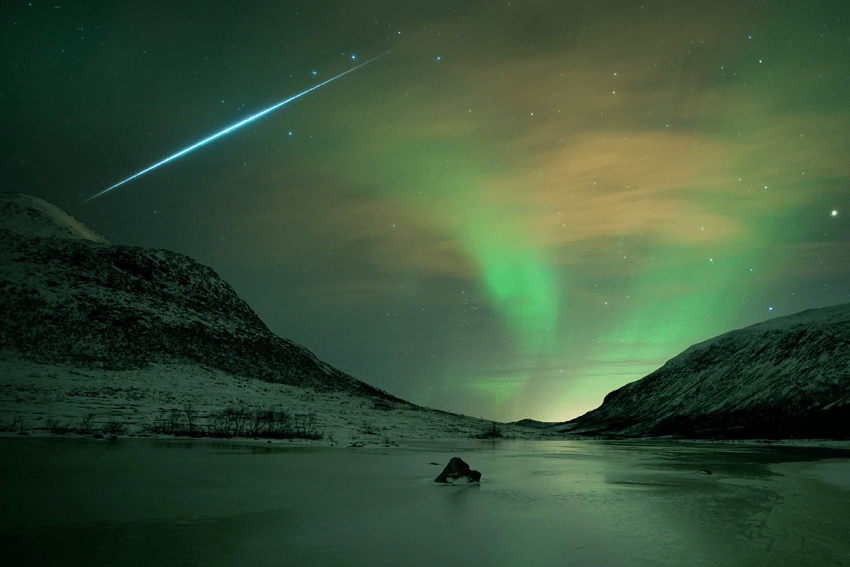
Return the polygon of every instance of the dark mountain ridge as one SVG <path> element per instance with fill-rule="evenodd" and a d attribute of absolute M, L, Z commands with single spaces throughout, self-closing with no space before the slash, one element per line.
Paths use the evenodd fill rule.
<path fill-rule="evenodd" d="M 339 390 L 396 401 L 401 401 L 320 361 L 308 349 L 273 334 L 245 302 L 212 269 L 176 252 L 113 244 L 63 211 L 35 197 L 14 193 L 0 194 L 0 305 L 0 349 L 31 360 L 117 370 L 140 368 L 153 363 L 190 363 L 269 381 L 326 390 Z"/>
<path fill-rule="evenodd" d="M 789 315 L 730 332 L 692 346 L 646 377 L 609 393 L 600 407 L 553 429 L 586 435 L 713 437 L 738 438 L 850 438 L 850 303 Z"/>

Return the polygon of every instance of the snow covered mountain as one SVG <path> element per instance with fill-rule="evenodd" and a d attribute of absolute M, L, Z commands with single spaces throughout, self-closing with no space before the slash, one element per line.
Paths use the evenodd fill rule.
<path fill-rule="evenodd" d="M 600 407 L 553 429 L 573 433 L 637 436 L 679 435 L 685 437 L 785 438 L 791 437 L 850 438 L 850 304 L 805 311 L 727 333 L 690 347 L 653 373 L 608 394 Z"/>
<path fill-rule="evenodd" d="M 17 193 L 1 193 L 0 198 L 0 227 L 19 235 L 33 237 L 52 237 L 62 239 L 73 239 L 86 240 L 100 244 L 110 244 L 109 240 L 84 225 L 72 216 L 49 203 L 34 197 Z"/>
<path fill-rule="evenodd" d="M 192 364 L 233 374 L 324 391 L 336 390 L 388 400 L 401 401 L 320 361 L 308 349 L 274 335 L 243 300 L 210 268 L 176 252 L 113 244 L 60 209 L 38 198 L 16 193 L 3 193 L 0 202 L 0 350 L 37 362 L 116 370 L 141 368 L 151 364 Z"/>

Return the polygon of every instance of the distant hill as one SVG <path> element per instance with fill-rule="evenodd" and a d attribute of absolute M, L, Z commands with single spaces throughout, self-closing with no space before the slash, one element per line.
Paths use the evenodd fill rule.
<path fill-rule="evenodd" d="M 252 310 L 212 269 L 176 252 L 112 244 L 108 240 L 58 208 L 38 198 L 16 193 L 3 193 L 0 197 L 0 349 L 30 360 L 116 370 L 141 368 L 152 363 L 188 363 L 272 382 L 303 386 L 325 391 L 337 390 L 389 400 L 401 401 L 320 361 L 308 349 L 273 334 Z"/>
<path fill-rule="evenodd" d="M 514 422 L 510 423 L 521 427 L 525 427 L 533 429 L 539 429 L 541 430 L 549 428 L 555 425 L 559 425 L 559 422 L 543 422 L 531 419 L 524 419 Z"/>
<path fill-rule="evenodd" d="M 714 437 L 733 438 L 850 438 L 850 303 L 785 316 L 721 335 L 691 347 L 648 376 L 609 393 L 600 407 L 571 421 L 551 428 L 559 431 L 591 435 Z"/>

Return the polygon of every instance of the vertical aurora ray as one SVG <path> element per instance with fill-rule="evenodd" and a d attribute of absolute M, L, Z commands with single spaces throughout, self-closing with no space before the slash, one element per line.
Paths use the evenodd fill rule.
<path fill-rule="evenodd" d="M 652 372 L 695 342 L 770 318 L 850 300 L 850 171 L 849 2 L 620 3 L 617 10 L 587 9 L 591 3 L 465 3 L 449 18 L 444 7 L 371 6 L 384 15 L 377 26 L 368 9 L 273 11 L 248 3 L 212 2 L 204 12 L 157 0 L 173 21 L 188 21 L 199 32 L 180 35 L 130 6 L 82 12 L 36 3 L 0 23 L 10 60 L 27 64 L 4 66 L 5 183 L 58 204 L 81 201 L 115 184 L 72 213 L 128 244 L 174 249 L 209 263 L 245 296 L 271 330 L 304 344 L 345 372 L 413 403 L 495 419 L 566 420 L 599 405 L 607 393 Z M 225 94 L 223 105 L 246 101 L 220 124 L 160 147 L 125 170 L 97 171 L 104 142 L 97 132 L 113 131 L 115 148 L 132 148 L 136 134 L 120 124 L 179 129 L 181 117 L 154 104 L 139 104 L 138 93 L 188 102 L 207 91 Z M 249 111 L 250 93 L 276 77 L 277 56 L 305 63 L 324 52 L 341 67 L 323 76 L 302 65 L 304 83 Z M 265 115 L 235 132 L 227 127 L 369 59 L 350 59 L 349 50 L 382 52 L 394 46 L 393 56 Z M 229 154 L 235 141 L 245 158 L 215 163 L 216 148 Z M 144 191 L 142 206 L 127 207 L 123 190 Z M 227 37 L 229 49 L 209 49 L 209 37 Z M 347 53 L 329 53 L 328 36 Z"/>
<path fill-rule="evenodd" d="M 464 208 L 469 212 L 458 219 L 454 235 L 468 259 L 476 267 L 478 293 L 489 306 L 511 339 L 511 344 L 504 345 L 501 355 L 510 361 L 509 366 L 497 371 L 484 373 L 452 363 L 444 371 L 444 387 L 448 388 L 460 383 L 463 390 L 486 406 L 486 412 L 492 415 L 511 413 L 513 404 L 524 397 L 534 386 L 535 376 L 547 372 L 558 349 L 558 325 L 561 302 L 557 273 L 547 260 L 540 243 L 534 241 L 523 215 L 511 205 L 484 201 L 475 191 L 469 191 L 460 198 L 469 204 Z"/>
<path fill-rule="evenodd" d="M 827 146 L 822 140 L 846 140 L 846 114 L 830 96 L 835 83 L 789 80 L 810 59 L 789 46 L 782 56 L 763 57 L 767 37 L 794 30 L 771 30 L 771 21 L 751 23 L 753 38 L 714 36 L 698 48 L 664 40 L 642 49 L 648 60 L 668 63 L 636 68 L 630 59 L 600 58 L 596 49 L 543 53 L 519 63 L 480 68 L 441 64 L 439 73 L 406 90 L 378 112 L 350 117 L 376 133 L 355 155 L 346 155 L 344 137 L 326 159 L 346 159 L 347 182 L 377 202 L 388 200 L 408 213 L 433 240 L 392 266 L 425 283 L 437 272 L 452 283 L 433 287 L 432 301 L 442 307 L 444 351 L 434 350 L 426 374 L 434 379 L 416 390 L 416 401 L 499 418 L 571 418 L 596 406 L 608 392 L 650 373 L 691 344 L 780 313 L 769 308 L 780 294 L 791 297 L 794 289 L 781 289 L 804 227 L 797 223 L 814 204 L 806 195 L 825 195 L 830 182 L 837 187 L 846 177 L 842 150 Z M 541 72 L 549 77 L 546 90 L 530 79 Z M 808 29 L 818 29 L 823 14 L 811 14 Z M 480 311 L 470 314 L 464 306 L 467 297 Z M 815 113 L 809 100 L 825 101 Z M 811 234 L 813 244 L 826 235 Z"/>
<path fill-rule="evenodd" d="M 382 194 L 414 211 L 445 239 L 456 244 L 471 270 L 475 294 L 494 316 L 492 328 L 461 329 L 457 335 L 466 337 L 460 349 L 470 348 L 469 334 L 480 330 L 481 334 L 473 339 L 476 348 L 490 350 L 492 355 L 471 365 L 478 354 L 462 351 L 457 357 L 443 360 L 443 366 L 434 372 L 440 375 L 439 389 L 418 392 L 427 403 L 433 403 L 433 395 L 462 392 L 476 404 L 487 406 L 486 414 L 505 415 L 508 406 L 522 398 L 535 380 L 551 370 L 553 356 L 558 357 L 558 329 L 562 298 L 562 276 L 549 257 L 545 242 L 535 225 L 536 215 L 529 214 L 526 205 L 513 202 L 510 178 L 514 157 L 492 149 L 472 151 L 450 138 L 434 139 L 426 138 L 394 139 L 390 150 L 377 161 L 381 166 L 373 173 L 380 181 L 370 187 L 391 187 L 391 191 Z M 508 342 L 494 340 L 493 332 Z"/>
<path fill-rule="evenodd" d="M 476 263 L 481 273 L 480 286 L 493 306 L 513 333 L 518 347 L 525 355 L 534 357 L 544 354 L 552 348 L 558 324 L 559 300 L 555 275 L 538 248 L 524 241 L 517 233 L 516 221 L 511 219 L 511 215 L 494 211 L 484 219 L 480 218 L 471 219 L 462 230 L 467 253 Z"/>

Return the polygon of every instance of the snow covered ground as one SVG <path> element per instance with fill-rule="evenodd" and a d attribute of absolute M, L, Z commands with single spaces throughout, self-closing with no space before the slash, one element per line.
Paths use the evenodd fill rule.
<path fill-rule="evenodd" d="M 338 392 L 327 393 L 238 377 L 192 365 L 153 365 L 143 370 L 103 371 L 25 362 L 7 353 L 0 358 L 0 422 L 8 431 L 0 435 L 0 540 L 7 542 L 7 554 L 24 559 L 22 564 L 101 565 L 181 565 L 414 566 L 451 565 L 482 566 L 549 565 L 594 566 L 793 566 L 850 565 L 850 443 L 833 441 L 797 441 L 781 443 L 576 440 L 500 423 L 501 432 L 515 440 L 472 440 L 493 425 L 490 421 Z M 149 433 L 163 416 L 192 407 L 198 421 L 227 407 L 283 409 L 294 415 L 311 415 L 323 439 L 310 441 L 189 439 Z M 452 456 L 460 456 L 483 475 L 481 483 L 438 485 L 433 480 Z M 74 434 L 52 434 L 50 424 L 77 426 L 88 417 L 93 431 L 115 423 L 126 430 L 113 441 Z"/>
<path fill-rule="evenodd" d="M 0 436 L 21 433 L 36 436 L 52 435 L 50 425 L 75 429 L 89 415 L 93 431 L 102 431 L 112 421 L 124 428 L 123 436 L 150 435 L 154 426 L 173 411 L 183 412 L 190 407 L 198 424 L 206 424 L 209 414 L 229 407 L 285 410 L 294 416 L 312 416 L 314 429 L 324 437 L 309 444 L 337 446 L 358 443 L 369 445 L 398 445 L 415 439 L 471 439 L 493 428 L 493 421 L 404 404 L 394 405 L 343 392 L 320 392 L 310 389 L 233 376 L 221 371 L 206 369 L 193 365 L 151 365 L 146 369 L 117 371 L 89 370 L 60 365 L 35 363 L 6 352 L 0 354 Z M 507 439 L 573 440 L 581 437 L 534 428 L 498 423 L 497 428 Z M 793 439 L 782 441 L 732 440 L 705 442 L 732 446 L 742 444 L 787 445 L 850 448 L 850 441 Z"/>
<path fill-rule="evenodd" d="M 487 420 L 420 408 L 407 404 L 394 404 L 341 392 L 323 393 L 308 389 L 233 376 L 217 370 L 208 370 L 192 365 L 152 365 L 146 369 L 119 371 L 92 370 L 23 361 L 8 353 L 0 358 L 0 425 L 12 433 L 50 434 L 49 424 L 76 427 L 90 413 L 95 428 L 102 428 L 113 421 L 125 428 L 128 435 L 150 433 L 150 428 L 173 410 L 184 413 L 188 407 L 194 412 L 196 423 L 204 424 L 209 414 L 229 407 L 284 410 L 295 416 L 313 416 L 315 430 L 324 435 L 324 442 L 341 444 L 355 442 L 378 444 L 397 443 L 403 439 L 470 438 L 482 433 L 493 425 Z M 498 424 L 502 434 L 521 438 L 545 438 L 546 434 L 534 429 Z"/>

